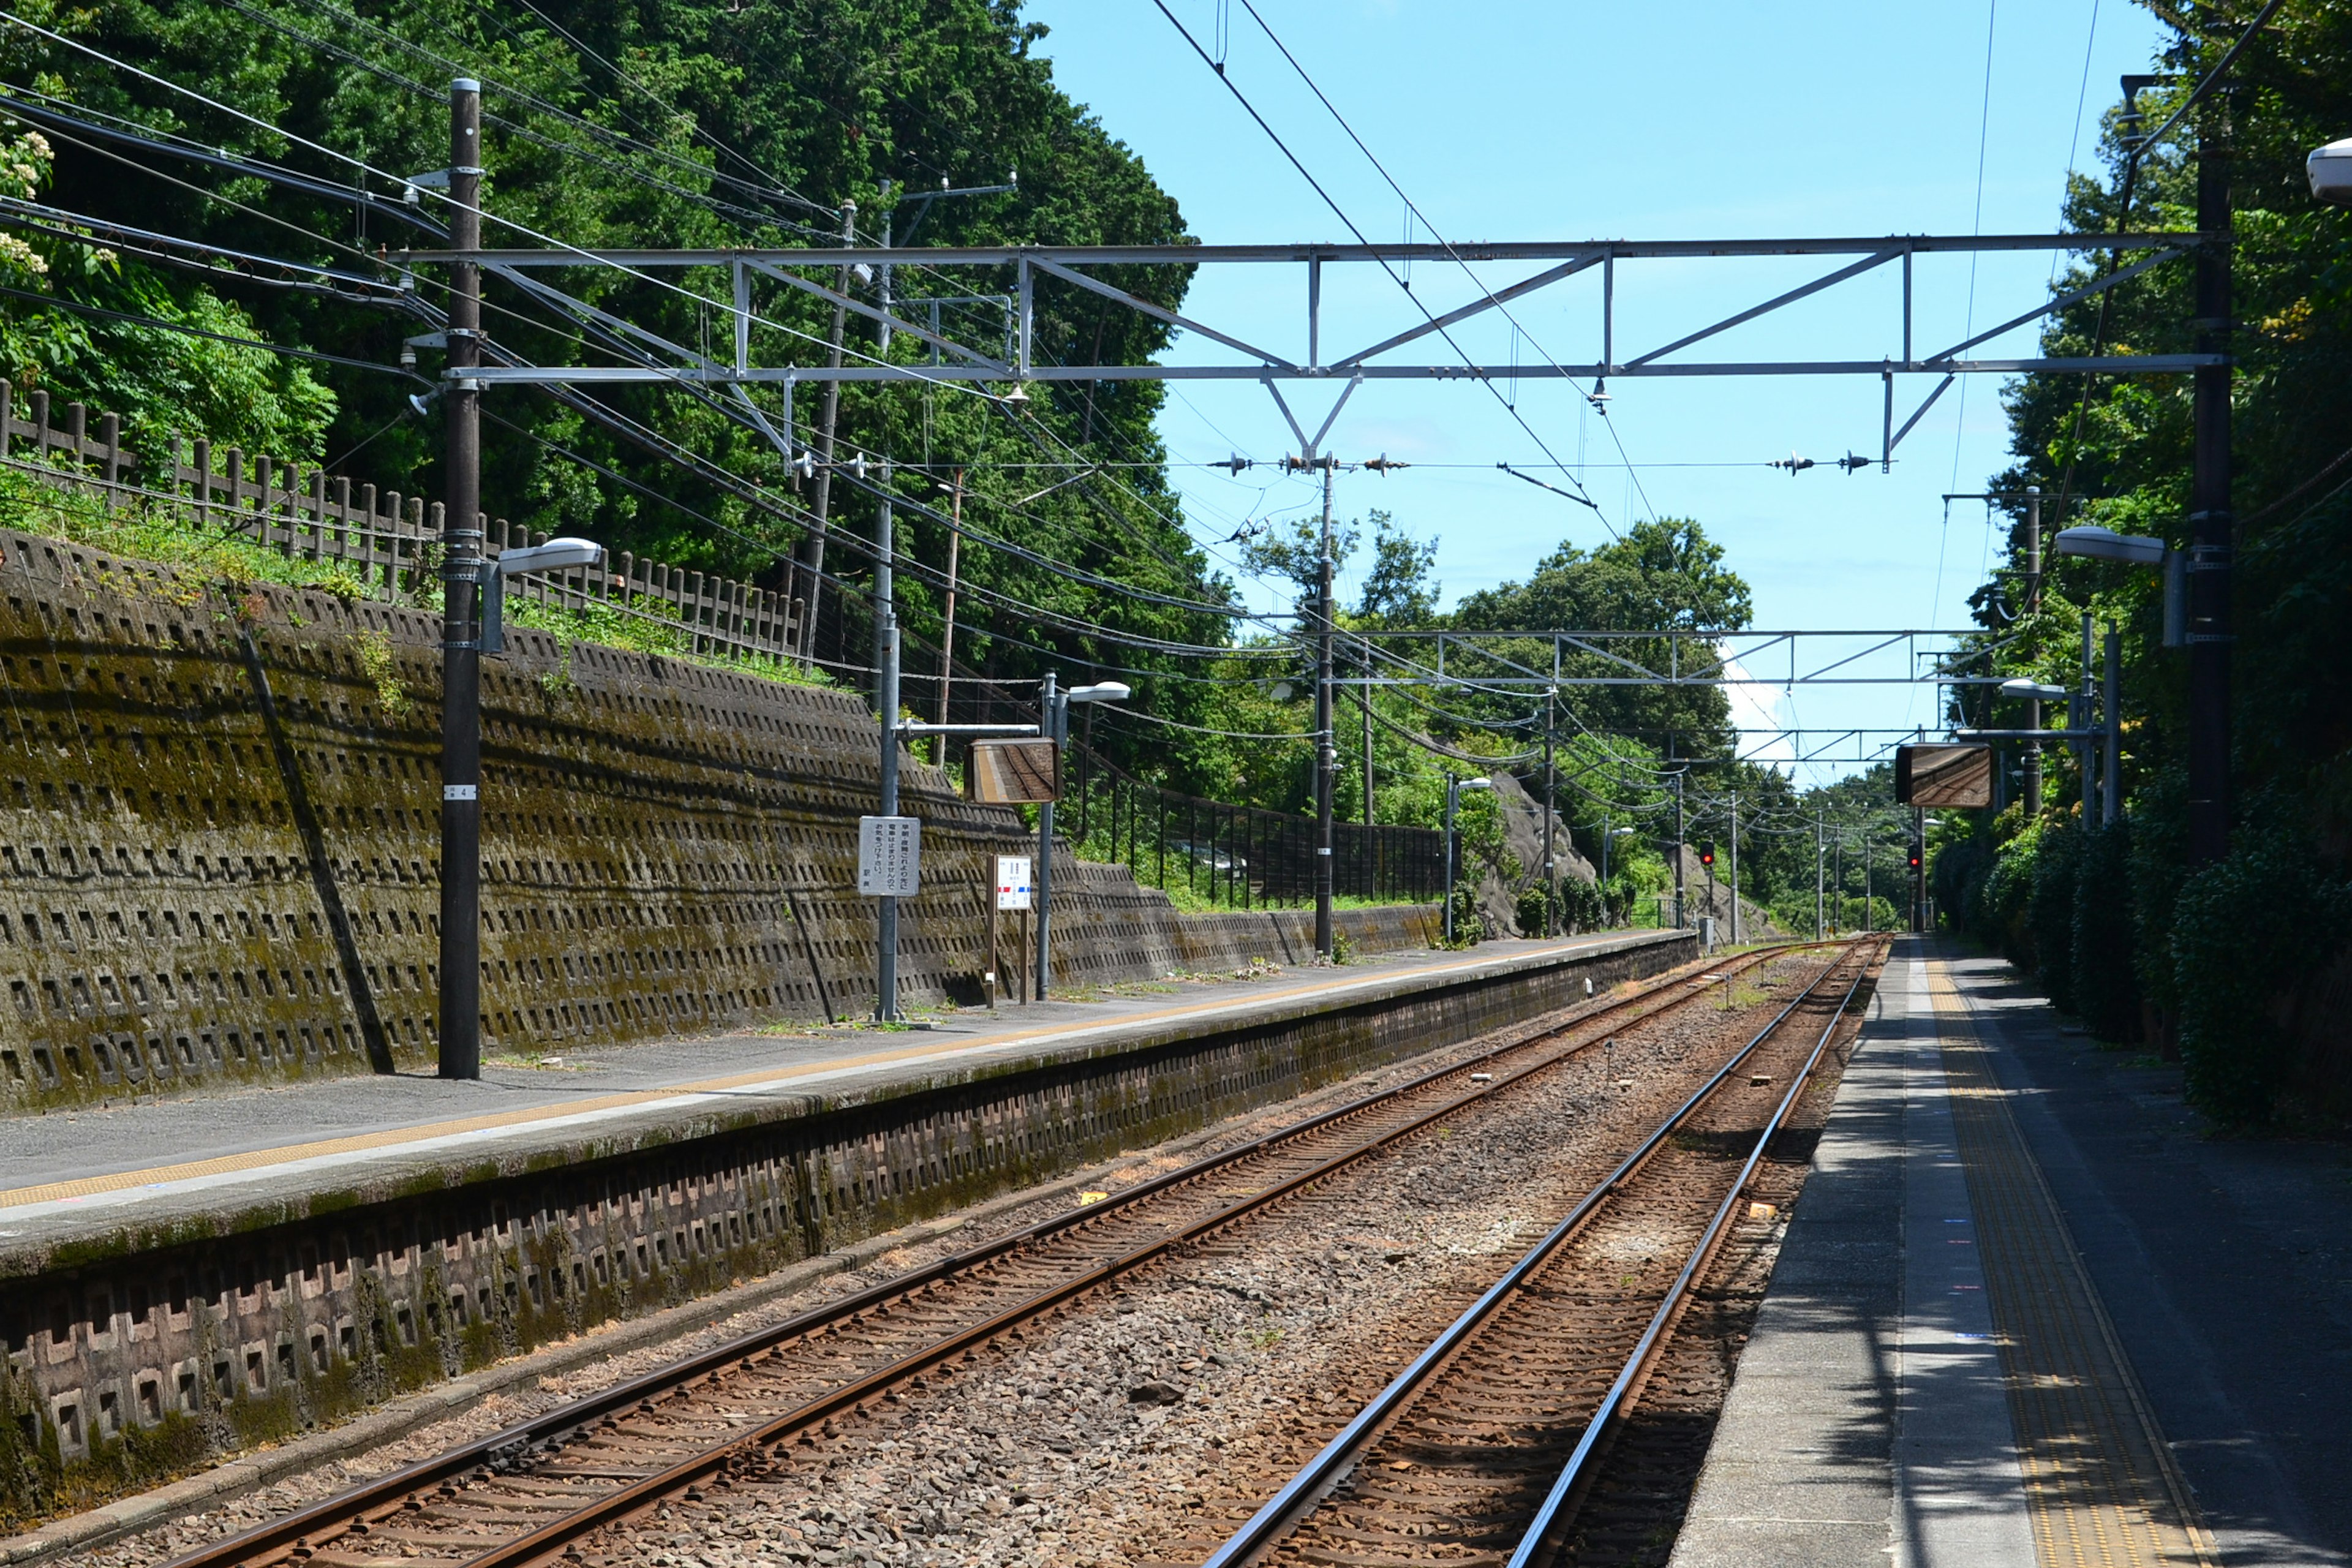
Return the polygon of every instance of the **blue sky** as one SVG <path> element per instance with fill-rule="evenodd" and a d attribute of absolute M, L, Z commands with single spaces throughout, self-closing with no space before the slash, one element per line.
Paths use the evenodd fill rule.
<path fill-rule="evenodd" d="M 2098 124 L 2125 71 L 2145 70 L 2161 39 L 2152 17 L 2119 0 L 1926 4 L 1612 5 L 1408 0 L 1255 0 L 1259 11 L 1444 239 L 1675 238 L 2048 232 L 2055 228 L 2067 167 L 2093 167 Z M 1773 470 L 1769 459 L 1877 452 L 1883 395 L 1876 377 L 1616 381 L 1606 426 L 1565 384 L 1520 382 L 1515 401 L 1533 437 L 1475 384 L 1368 383 L 1351 398 L 1327 446 L 1345 462 L 1383 454 L 1417 466 L 1393 476 L 1342 475 L 1339 510 L 1384 507 L 1417 536 L 1440 538 L 1439 573 L 1449 598 L 1518 576 L 1565 540 L 1593 547 L 1633 517 L 1695 516 L 1755 589 L 1757 625 L 1777 629 L 1958 626 L 1991 546 L 1984 506 L 1938 497 L 1979 489 L 2007 459 L 1998 378 L 1982 376 L 1949 390 L 1899 447 L 1894 473 Z M 1179 198 L 1192 233 L 1212 243 L 1346 239 L 1346 230 L 1150 0 L 1029 0 L 1057 79 Z M 1405 206 L 1273 47 L 1240 0 L 1167 0 L 1269 122 L 1368 237 L 1404 237 Z M 1800 258 L 1625 265 L 1617 284 L 1618 358 L 1665 342 L 1841 265 Z M 1875 359 L 1899 351 L 1899 272 L 1890 268 L 1718 338 L 1705 357 Z M 1914 286 L 1921 353 L 2014 316 L 2046 298 L 2047 256 L 1922 259 Z M 1179 461 L 1278 458 L 1296 444 L 1274 403 L 1255 384 L 1192 383 L 1171 399 L 1161 433 Z M 1297 271 L 1204 268 L 1187 312 L 1255 342 L 1304 353 Z M 1748 714 L 1823 727 L 1912 725 L 1934 718 L 1927 689 L 1887 686 L 1759 690 Z M 1195 534 L 1214 544 L 1249 517 L 1294 515 L 1314 500 L 1305 479 L 1179 468 Z M 1597 279 L 1589 274 L 1517 307 L 1521 361 L 1599 359 Z M 1391 280 L 1370 268 L 1326 276 L 1326 342 L 1371 342 L 1420 319 Z M 1540 468 L 1538 438 L 1583 478 L 1601 517 L 1496 472 L 1496 461 Z M 1423 264 L 1412 281 L 1433 310 L 1476 297 L 1460 271 Z M 1461 335 L 1475 358 L 1507 365 L 1515 333 L 1500 321 Z M 1897 423 L 1934 387 L 1932 377 L 1897 378 Z M 1804 773 L 1806 783 L 1854 766 L 1851 742 Z M 1318 423 L 1331 394 L 1320 386 L 1292 396 L 1301 418 Z M 1196 340 L 1178 344 L 1177 360 L 1231 359 L 1227 352 Z M 1974 352 L 2030 353 L 2030 330 Z M 1490 289 L 1535 268 L 1481 268 Z M 1854 668 L 1900 674 L 1899 656 Z"/>

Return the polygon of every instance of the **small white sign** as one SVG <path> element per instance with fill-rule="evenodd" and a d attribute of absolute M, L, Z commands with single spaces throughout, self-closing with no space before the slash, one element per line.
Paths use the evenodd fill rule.
<path fill-rule="evenodd" d="M 996 908 L 1001 911 L 1025 910 L 1033 907 L 1031 876 L 1032 858 L 1025 856 L 997 856 L 995 859 Z"/>
<path fill-rule="evenodd" d="M 913 816 L 866 816 L 859 818 L 858 891 L 863 896 L 901 898 L 915 897 L 919 889 L 920 822 Z"/>

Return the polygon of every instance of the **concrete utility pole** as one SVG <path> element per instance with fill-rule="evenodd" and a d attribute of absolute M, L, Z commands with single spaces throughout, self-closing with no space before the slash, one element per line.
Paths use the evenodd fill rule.
<path fill-rule="evenodd" d="M 1739 882 L 1738 868 L 1738 816 L 1737 788 L 1729 792 L 1728 876 L 1731 895 L 1730 938 L 1733 946 L 1741 942 L 1741 917 Z"/>
<path fill-rule="evenodd" d="M 2231 806 L 2230 780 L 2233 519 L 2231 508 L 2231 367 L 2226 363 L 2194 371 L 2189 576 L 2188 851 L 2191 866 L 2218 862 L 2228 853 Z M 2198 229 L 2210 239 L 2197 250 L 2194 267 L 2196 351 L 2221 355 L 2229 349 L 2231 276 L 2229 122 L 2225 98 L 2208 108 L 2198 151 Z"/>
<path fill-rule="evenodd" d="M 2082 611 L 2082 693 L 2072 705 L 2075 711 L 2067 716 L 2067 729 L 2091 729 L 2091 705 L 2098 702 L 2098 686 L 2091 678 L 2091 611 Z M 2082 775 L 2082 826 L 2086 827 L 2098 819 L 2098 748 L 2090 741 L 2074 741 L 2074 767 Z"/>
<path fill-rule="evenodd" d="M 1825 824 L 1821 810 L 1817 806 L 1816 840 L 1816 941 L 1822 940 L 1826 935 L 1824 875 L 1826 865 L 1826 849 L 1824 842 Z"/>
<path fill-rule="evenodd" d="M 1685 901 L 1685 831 L 1684 774 L 1678 771 L 1674 776 L 1675 787 L 1675 848 L 1674 858 L 1675 889 L 1674 897 L 1675 928 L 1679 930 L 1687 927 Z"/>
<path fill-rule="evenodd" d="M 2027 497 L 2026 608 L 2029 618 L 2039 611 L 2042 574 L 2042 552 L 2041 496 L 2040 487 L 2028 487 Z M 2042 742 L 2028 741 L 2024 750 L 2024 814 L 2030 820 L 2041 812 L 2042 796 Z M 2042 728 L 2042 701 L 2037 696 L 2028 700 L 2024 728 L 2032 731 Z"/>
<path fill-rule="evenodd" d="M 2120 682 L 2120 640 L 2117 626 L 2111 621 L 2104 636 L 2105 679 L 2103 683 L 2104 754 L 2102 805 L 2102 823 L 2113 824 L 2120 814 L 2120 738 L 2121 718 Z"/>
<path fill-rule="evenodd" d="M 814 521 L 802 545 L 802 571 L 806 579 L 801 654 L 803 663 L 814 660 L 822 588 L 841 382 L 837 377 L 827 378 L 816 436 L 815 492 L 813 508 Z M 842 364 L 846 321 L 846 304 L 835 302 L 828 336 L 828 369 L 838 372 Z M 841 205 L 843 247 L 855 247 L 856 203 L 846 199 Z M 852 283 L 850 268 L 841 268 L 836 292 L 845 297 Z"/>
<path fill-rule="evenodd" d="M 943 726 L 949 722 L 949 705 L 960 568 L 961 511 L 963 496 L 965 469 L 957 468 L 952 488 L 949 555 L 945 592 L 938 699 L 938 723 Z M 947 736 L 940 736 L 933 764 L 943 767 L 947 757 Z"/>
<path fill-rule="evenodd" d="M 1050 947 L 1051 872 L 1055 802 L 1049 799 L 1039 805 L 1037 863 L 1033 875 L 1036 912 L 1035 926 L 1034 1000 L 1045 1000 L 1050 984 L 1049 963 Z M 1055 743 L 1057 763 L 1065 736 L 1066 708 L 1060 700 L 1057 672 L 1048 670 L 1042 680 L 1040 709 L 1040 734 Z"/>
<path fill-rule="evenodd" d="M 1316 913 L 1315 945 L 1326 958 L 1333 957 L 1333 802 L 1336 759 L 1333 705 L 1334 636 L 1332 520 L 1334 463 L 1325 458 L 1318 602 L 1318 644 L 1316 708 L 1317 750 L 1316 805 L 1318 821 L 1317 860 L 1315 882 Z"/>
<path fill-rule="evenodd" d="M 444 528 L 444 615 L 438 1076 L 470 1080 L 480 1077 L 479 997 L 480 744 L 478 594 L 484 537 L 479 521 L 479 383 L 463 374 L 479 365 L 479 266 L 452 263 L 447 312 Z M 450 247 L 459 251 L 479 248 L 480 102 L 478 81 L 458 77 L 450 89 Z"/>
<path fill-rule="evenodd" d="M 1556 689 L 1546 689 L 1544 747 L 1545 795 L 1543 805 L 1543 854 L 1542 879 L 1544 896 L 1543 933 L 1548 938 L 1558 935 L 1556 909 L 1558 880 L 1554 837 L 1556 780 L 1555 756 Z"/>
<path fill-rule="evenodd" d="M 874 622 L 875 698 L 880 727 L 880 816 L 892 818 L 899 815 L 900 674 L 898 627 L 895 616 L 894 514 L 889 490 L 893 470 L 887 459 L 880 468 L 881 492 L 877 513 Z M 885 895 L 877 900 L 877 995 L 875 1016 L 877 1022 L 897 1022 L 900 1016 L 897 1000 L 898 899 Z"/>

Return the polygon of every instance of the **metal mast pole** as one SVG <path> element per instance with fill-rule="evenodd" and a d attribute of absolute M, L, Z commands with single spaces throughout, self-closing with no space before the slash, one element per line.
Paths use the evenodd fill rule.
<path fill-rule="evenodd" d="M 1741 920 L 1739 882 L 1738 869 L 1738 797 L 1735 787 L 1729 796 L 1728 875 L 1731 902 L 1730 925 L 1732 945 L 1738 945 L 1741 941 Z"/>
<path fill-rule="evenodd" d="M 1318 604 L 1318 638 L 1316 722 L 1318 736 L 1316 794 L 1318 829 L 1315 887 L 1316 910 L 1315 945 L 1327 959 L 1333 955 L 1333 788 L 1336 760 L 1333 710 L 1334 635 L 1332 533 L 1332 490 L 1334 464 L 1327 458 L 1325 461 Z"/>
<path fill-rule="evenodd" d="M 1684 774 L 1678 772 L 1675 775 L 1675 925 L 1677 930 L 1686 927 L 1685 859 L 1685 833 Z"/>
<path fill-rule="evenodd" d="M 2029 487 L 2027 493 L 2026 608 L 2029 618 L 2039 611 L 2042 580 L 2041 494 L 2038 487 Z M 2030 740 L 2025 745 L 2024 814 L 2029 820 L 2038 816 L 2042 807 L 2042 742 Z M 2028 699 L 2025 726 L 2031 731 L 2042 728 L 2041 699 Z"/>
<path fill-rule="evenodd" d="M 2231 805 L 2230 779 L 2232 558 L 2231 366 L 2199 367 L 2194 374 L 2189 610 L 2188 815 L 2189 858 L 2191 866 L 2217 862 L 2228 853 Z M 2231 291 L 2230 168 L 2226 109 L 2210 109 L 2198 151 L 2198 229 L 2210 238 L 2195 257 L 2196 349 L 2219 354 L 2228 350 Z"/>
<path fill-rule="evenodd" d="M 1446 776 L 1444 801 L 1444 831 L 1445 873 L 1444 895 L 1443 931 L 1445 942 L 1450 948 L 1455 937 L 1454 889 L 1455 868 L 1455 817 L 1458 796 L 1456 778 L 1449 773 Z"/>
<path fill-rule="evenodd" d="M 1049 799 L 1039 805 L 1037 862 L 1033 879 L 1035 890 L 1035 999 L 1045 1000 L 1050 984 L 1049 962 L 1051 879 L 1055 802 Z M 1049 670 L 1044 677 L 1041 692 L 1040 733 L 1055 744 L 1057 779 L 1066 710 L 1058 692 L 1057 672 Z"/>
<path fill-rule="evenodd" d="M 2090 741 L 2074 741 L 2074 767 L 2082 775 L 2082 826 L 2086 827 L 2098 819 L 2098 748 Z M 2082 693 L 2072 705 L 2067 729 L 2091 729 L 2091 704 L 2098 700 L 2098 688 L 2091 680 L 2091 611 L 2082 611 Z"/>
<path fill-rule="evenodd" d="M 1558 884 L 1554 835 L 1556 781 L 1555 754 L 1556 689 L 1549 689 L 1546 693 L 1544 749 L 1545 795 L 1543 805 L 1543 868 L 1544 903 L 1543 933 L 1548 938 L 1558 935 L 1555 907 Z"/>
<path fill-rule="evenodd" d="M 2120 641 L 2117 627 L 2111 621 L 2104 638 L 2105 679 L 2103 694 L 2105 742 L 2102 823 L 2113 824 L 2120 815 L 2120 736 L 2121 716 L 2120 688 Z"/>
<path fill-rule="evenodd" d="M 1817 807 L 1816 839 L 1816 941 L 1822 940 L 1826 932 L 1824 913 L 1825 902 L 1824 875 L 1826 864 L 1826 851 L 1824 842 L 1824 823 L 1821 809 Z"/>
<path fill-rule="evenodd" d="M 894 555 L 894 516 L 889 489 L 892 480 L 891 466 L 886 460 L 879 470 L 882 488 L 877 516 L 874 621 L 875 698 L 880 726 L 880 816 L 898 816 L 899 805 L 899 642 L 895 611 Z M 886 895 L 877 900 L 877 994 L 875 1016 L 877 1022 L 895 1022 L 899 1016 L 897 1002 L 898 899 Z"/>
<path fill-rule="evenodd" d="M 943 726 L 949 722 L 949 705 L 960 565 L 961 516 L 965 470 L 960 468 L 955 472 L 951 499 L 950 546 L 945 592 L 938 700 L 938 722 Z M 947 758 L 947 737 L 943 734 L 939 737 L 934 764 L 943 767 Z"/>
<path fill-rule="evenodd" d="M 483 534 L 479 522 L 479 384 L 465 374 L 479 365 L 479 268 L 472 262 L 452 264 L 447 311 L 444 529 L 444 617 L 438 1076 L 471 1080 L 480 1077 L 479 1001 L 480 737 L 478 597 Z M 479 248 L 480 104 L 478 82 L 459 77 L 450 89 L 450 246 L 458 251 Z"/>
<path fill-rule="evenodd" d="M 833 460 L 842 382 L 835 376 L 826 381 L 817 432 L 814 521 L 802 545 L 802 567 L 806 579 L 801 654 L 804 663 L 814 660 L 826 541 Z M 835 303 L 828 336 L 828 369 L 838 371 L 841 366 L 846 321 L 845 304 Z M 845 200 L 842 205 L 842 245 L 855 247 L 856 203 Z M 836 290 L 845 297 L 851 285 L 850 268 L 841 268 Z"/>

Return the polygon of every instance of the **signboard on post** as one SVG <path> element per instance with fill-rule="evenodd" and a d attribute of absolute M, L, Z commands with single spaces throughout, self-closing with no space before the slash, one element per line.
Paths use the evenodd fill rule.
<path fill-rule="evenodd" d="M 980 740 L 971 744 L 966 775 L 970 796 L 975 801 L 995 804 L 1041 803 L 1057 800 L 1060 793 L 1059 746 L 1052 741 L 1040 739 Z"/>
<path fill-rule="evenodd" d="M 1990 806 L 1992 795 L 1992 748 L 1984 744 L 1909 744 L 1896 748 L 1895 784 L 1897 804 L 1925 808 L 1956 808 Z"/>
<path fill-rule="evenodd" d="M 915 897 L 919 889 L 920 822 L 916 817 L 862 816 L 859 820 L 858 890 L 862 896 L 893 898 Z"/>
<path fill-rule="evenodd" d="M 1032 858 L 1027 856 L 997 856 L 995 859 L 995 908 L 1001 911 L 1027 910 L 1033 907 L 1031 875 Z"/>

